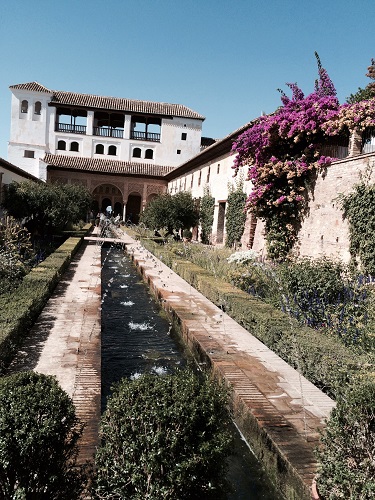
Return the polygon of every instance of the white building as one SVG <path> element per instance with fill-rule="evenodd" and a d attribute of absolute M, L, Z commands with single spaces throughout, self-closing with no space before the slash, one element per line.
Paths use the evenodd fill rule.
<path fill-rule="evenodd" d="M 183 163 L 200 151 L 203 116 L 183 105 L 134 100 L 122 98 L 108 97 L 51 90 L 36 82 L 11 85 L 12 98 L 11 111 L 11 128 L 8 152 L 8 160 L 33 175 L 43 180 L 47 180 L 47 164 L 44 155 L 68 156 L 72 158 L 110 160 L 135 164 L 175 167 Z"/>

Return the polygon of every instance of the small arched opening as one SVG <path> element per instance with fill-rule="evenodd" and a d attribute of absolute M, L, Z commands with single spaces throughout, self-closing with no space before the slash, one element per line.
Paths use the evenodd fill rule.
<path fill-rule="evenodd" d="M 104 154 L 104 145 L 102 144 L 97 144 L 95 148 L 95 154 Z"/>
<path fill-rule="evenodd" d="M 137 158 L 141 158 L 141 149 L 139 148 L 134 148 L 132 152 L 132 157 Z"/>
<path fill-rule="evenodd" d="M 21 113 L 28 113 L 28 102 L 27 100 L 23 100 L 21 104 Z"/>
<path fill-rule="evenodd" d="M 145 154 L 145 159 L 153 159 L 154 155 L 153 149 L 146 149 Z"/>
<path fill-rule="evenodd" d="M 126 207 L 126 220 L 129 221 L 134 224 L 138 224 L 139 222 L 139 218 L 141 211 L 141 206 L 142 198 L 140 194 L 138 193 L 131 193 L 128 197 L 128 199 Z"/>

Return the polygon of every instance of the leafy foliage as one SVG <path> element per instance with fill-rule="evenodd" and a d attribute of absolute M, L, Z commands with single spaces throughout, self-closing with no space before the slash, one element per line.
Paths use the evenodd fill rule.
<path fill-rule="evenodd" d="M 349 221 L 350 243 L 350 251 L 355 265 L 359 265 L 360 269 L 367 275 L 375 276 L 375 185 L 367 183 L 364 178 L 362 182 L 355 186 L 353 192 L 346 195 L 341 195 L 339 198 L 343 212 L 343 216 Z"/>
<path fill-rule="evenodd" d="M 156 197 L 150 201 L 141 215 L 141 222 L 146 226 L 151 229 L 157 230 L 166 228 L 171 235 L 175 231 L 179 231 L 193 227 L 197 225 L 199 219 L 199 215 L 195 201 L 189 192 L 180 192 L 173 195 L 167 193 Z"/>
<path fill-rule="evenodd" d="M 16 220 L 9 216 L 0 220 L 0 295 L 17 287 L 29 269 L 30 261 L 32 256 L 31 249 L 30 235 Z"/>
<path fill-rule="evenodd" d="M 148 498 L 181 499 L 220 498 L 224 480 L 225 458 L 229 453 L 230 435 L 227 425 L 229 420 L 226 391 L 205 376 L 201 381 L 190 369 L 173 374 L 159 377 L 154 375 L 144 375 L 133 381 L 124 379 L 115 387 L 102 420 L 102 445 L 97 454 L 96 461 L 97 471 L 94 498 L 111 499 L 117 498 L 138 499 Z"/>
<path fill-rule="evenodd" d="M 36 183 L 29 181 L 19 183 L 13 182 L 6 188 L 3 204 L 8 213 L 19 220 L 26 219 L 25 224 L 30 233 L 42 235 L 49 234 L 64 229 L 68 223 L 74 224 L 86 218 L 86 214 L 90 207 L 91 203 L 91 195 L 85 187 L 75 184 L 54 184 Z"/>
<path fill-rule="evenodd" d="M 226 221 L 226 231 L 227 235 L 225 245 L 229 247 L 237 246 L 240 242 L 243 234 L 246 220 L 245 204 L 246 200 L 246 195 L 243 191 L 243 183 L 241 179 L 237 184 L 235 188 L 232 186 L 229 187 L 229 192 L 227 200 Z"/>
<path fill-rule="evenodd" d="M 358 88 L 358 90 L 355 94 L 351 94 L 347 99 L 348 104 L 354 104 L 355 102 L 359 102 L 365 100 L 371 99 L 375 97 L 375 83 L 373 82 L 369 84 L 364 88 Z M 368 73 L 365 75 L 375 81 L 375 59 L 371 58 L 371 64 L 368 68 Z"/>
<path fill-rule="evenodd" d="M 319 472 L 317 481 L 320 494 L 325 498 L 334 499 L 369 500 L 375 498 L 375 385 L 372 379 L 360 382 L 348 389 L 344 395 L 337 402 L 337 407 L 333 410 L 322 438 L 322 448 L 318 450 Z"/>
<path fill-rule="evenodd" d="M 203 244 L 209 244 L 210 242 L 213 224 L 214 218 L 214 213 L 215 199 L 210 193 L 209 187 L 205 185 L 203 197 L 200 202 L 199 220 L 201 228 L 201 240 Z"/>
<path fill-rule="evenodd" d="M 234 167 L 237 173 L 240 167 L 249 166 L 248 178 L 255 187 L 247 200 L 247 208 L 265 221 L 269 257 L 277 259 L 283 259 L 293 246 L 296 240 L 301 218 L 307 205 L 307 196 L 306 183 L 316 171 L 329 165 L 332 159 L 321 154 L 318 150 L 325 139 L 321 126 L 337 112 L 339 105 L 334 87 L 326 71 L 321 65 L 317 54 L 319 77 L 316 83 L 314 92 L 306 97 L 296 84 L 292 83 L 287 84 L 292 91 L 292 98 L 288 98 L 282 91 L 282 106 L 273 113 L 259 118 L 234 142 L 232 151 L 237 154 Z"/>
<path fill-rule="evenodd" d="M 0 497 L 6 499 L 19 498 L 48 500 L 55 499 L 78 498 L 83 488 L 83 471 L 76 466 L 77 441 L 82 431 L 82 426 L 76 416 L 74 406 L 70 398 L 59 386 L 56 380 L 52 377 L 32 372 L 23 372 L 0 379 Z"/>

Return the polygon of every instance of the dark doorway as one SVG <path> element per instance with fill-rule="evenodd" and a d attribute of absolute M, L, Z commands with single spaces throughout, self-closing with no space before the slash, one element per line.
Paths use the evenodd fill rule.
<path fill-rule="evenodd" d="M 126 220 L 129 221 L 134 224 L 138 224 L 139 222 L 139 216 L 141 212 L 141 196 L 138 194 L 130 194 L 128 198 L 128 200 L 126 208 Z"/>
<path fill-rule="evenodd" d="M 219 243 L 223 243 L 224 235 L 225 212 L 226 208 L 226 202 L 219 202 L 218 217 L 217 228 L 216 243 L 221 244 Z"/>

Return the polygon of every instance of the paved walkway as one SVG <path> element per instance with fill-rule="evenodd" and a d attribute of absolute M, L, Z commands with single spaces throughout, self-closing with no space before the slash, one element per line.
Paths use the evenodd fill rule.
<path fill-rule="evenodd" d="M 100 341 L 101 327 L 100 316 L 101 294 L 101 247 L 93 242 L 83 245 L 74 258 L 68 270 L 64 275 L 30 333 L 22 349 L 10 367 L 10 371 L 28 370 L 32 369 L 37 372 L 55 376 L 64 390 L 71 396 L 76 407 L 77 416 L 86 424 L 80 444 L 80 461 L 92 460 L 98 441 L 98 430 L 100 415 L 101 377 L 101 345 Z"/>

